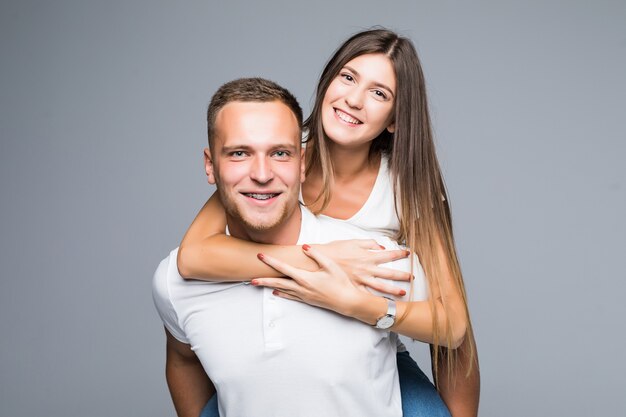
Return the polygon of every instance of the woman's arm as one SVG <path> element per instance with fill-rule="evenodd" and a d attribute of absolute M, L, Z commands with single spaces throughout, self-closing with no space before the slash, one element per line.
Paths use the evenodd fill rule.
<path fill-rule="evenodd" d="M 464 340 L 462 344 L 456 349 L 457 357 L 457 361 L 453 363 L 454 367 L 449 372 L 447 357 L 450 352 L 447 348 L 439 347 L 439 360 L 436 367 L 432 369 L 441 396 L 453 417 L 477 417 L 478 413 L 480 392 L 480 374 L 476 346 L 473 338 L 470 333 Z M 472 344 L 474 352 L 473 359 L 471 356 Z"/>
<path fill-rule="evenodd" d="M 294 279 L 270 278 L 252 279 L 252 285 L 261 285 L 275 288 L 278 296 L 303 302 L 334 311 L 340 314 L 355 318 L 373 326 L 387 311 L 387 300 L 363 290 L 362 286 L 355 285 L 338 265 L 315 248 L 304 244 L 303 251 L 317 261 L 320 267 L 319 271 L 311 272 L 298 269 L 265 254 L 259 256 L 267 264 Z M 461 344 L 465 335 L 467 324 L 460 295 L 448 271 L 443 275 L 449 278 L 442 285 L 441 291 L 434 287 L 432 301 L 437 312 L 437 322 L 433 324 L 433 317 L 430 301 L 398 301 L 396 318 L 405 316 L 403 320 L 397 320 L 391 330 L 417 340 L 454 348 Z M 443 297 L 445 297 L 449 308 L 443 309 Z M 448 341 L 448 323 L 452 323 Z M 437 340 L 433 337 L 437 326 Z"/>
<path fill-rule="evenodd" d="M 190 226 L 181 243 L 178 254 L 177 264 L 180 275 L 188 279 L 196 279 L 214 281 L 241 281 L 260 276 L 276 277 L 282 275 L 258 260 L 255 255 L 262 251 L 305 270 L 314 270 L 316 266 L 315 262 L 305 256 L 297 246 L 266 245 L 242 240 L 226 235 L 226 216 L 219 196 L 215 192 L 200 211 Z"/>
<path fill-rule="evenodd" d="M 180 275 L 188 279 L 197 279 L 211 281 L 236 281 L 249 280 L 255 277 L 280 277 L 284 275 L 257 259 L 257 253 L 265 253 L 297 268 L 308 271 L 314 271 L 318 269 L 317 263 L 303 253 L 300 246 L 291 245 L 270 245 L 241 240 L 225 234 L 226 224 L 226 215 L 218 195 L 214 194 L 203 207 L 189 228 L 182 241 L 178 253 L 177 265 Z M 354 282 L 393 295 L 403 295 L 401 289 L 374 279 L 378 277 L 408 282 L 410 274 L 379 267 L 378 265 L 408 256 L 402 250 L 388 251 L 380 251 L 379 245 L 373 240 L 347 240 L 334 242 L 324 245 L 315 245 L 318 249 L 340 264 Z"/>

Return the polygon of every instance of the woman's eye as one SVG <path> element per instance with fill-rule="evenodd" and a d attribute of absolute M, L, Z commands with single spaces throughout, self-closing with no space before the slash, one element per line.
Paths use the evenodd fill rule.
<path fill-rule="evenodd" d="M 387 98 L 387 94 L 386 94 L 381 90 L 374 90 L 374 93 L 376 96 L 386 100 Z"/>
<path fill-rule="evenodd" d="M 350 74 L 346 73 L 342 73 L 341 76 L 344 80 L 351 82 L 355 81 L 354 80 L 354 77 Z"/>

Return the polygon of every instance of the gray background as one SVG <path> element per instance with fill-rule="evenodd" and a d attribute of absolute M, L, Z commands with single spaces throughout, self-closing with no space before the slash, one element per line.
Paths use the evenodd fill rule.
<path fill-rule="evenodd" d="M 235 77 L 259 75 L 278 81 L 296 93 L 308 113 L 314 86 L 325 61 L 342 40 L 356 31 L 378 24 L 394 29 L 414 39 L 426 72 L 440 156 L 452 200 L 458 247 L 466 279 L 482 367 L 481 416 L 616 416 L 625 414 L 626 362 L 623 358 L 626 276 L 622 262 L 626 247 L 625 139 L 626 91 L 626 3 L 622 1 L 475 2 L 423 1 L 212 2 L 21 0 L 0 5 L 0 266 L 0 416 L 168 416 L 174 414 L 164 379 L 164 333 L 151 301 L 150 280 L 158 261 L 176 246 L 190 221 L 210 192 L 203 173 L 201 152 L 205 144 L 204 112 L 211 94 L 220 84 Z M 418 345 L 411 347 L 428 364 Z"/>

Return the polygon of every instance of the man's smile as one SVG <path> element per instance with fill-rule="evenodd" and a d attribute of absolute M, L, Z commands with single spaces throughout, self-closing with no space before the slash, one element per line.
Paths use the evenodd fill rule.
<path fill-rule="evenodd" d="M 268 200 L 277 196 L 281 194 L 279 193 L 241 193 L 245 196 L 256 200 Z"/>

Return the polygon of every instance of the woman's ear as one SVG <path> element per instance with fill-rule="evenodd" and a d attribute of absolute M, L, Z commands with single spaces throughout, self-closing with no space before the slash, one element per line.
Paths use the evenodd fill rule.
<path fill-rule="evenodd" d="M 395 131 L 395 123 L 392 123 L 386 128 L 389 133 L 394 133 Z"/>

